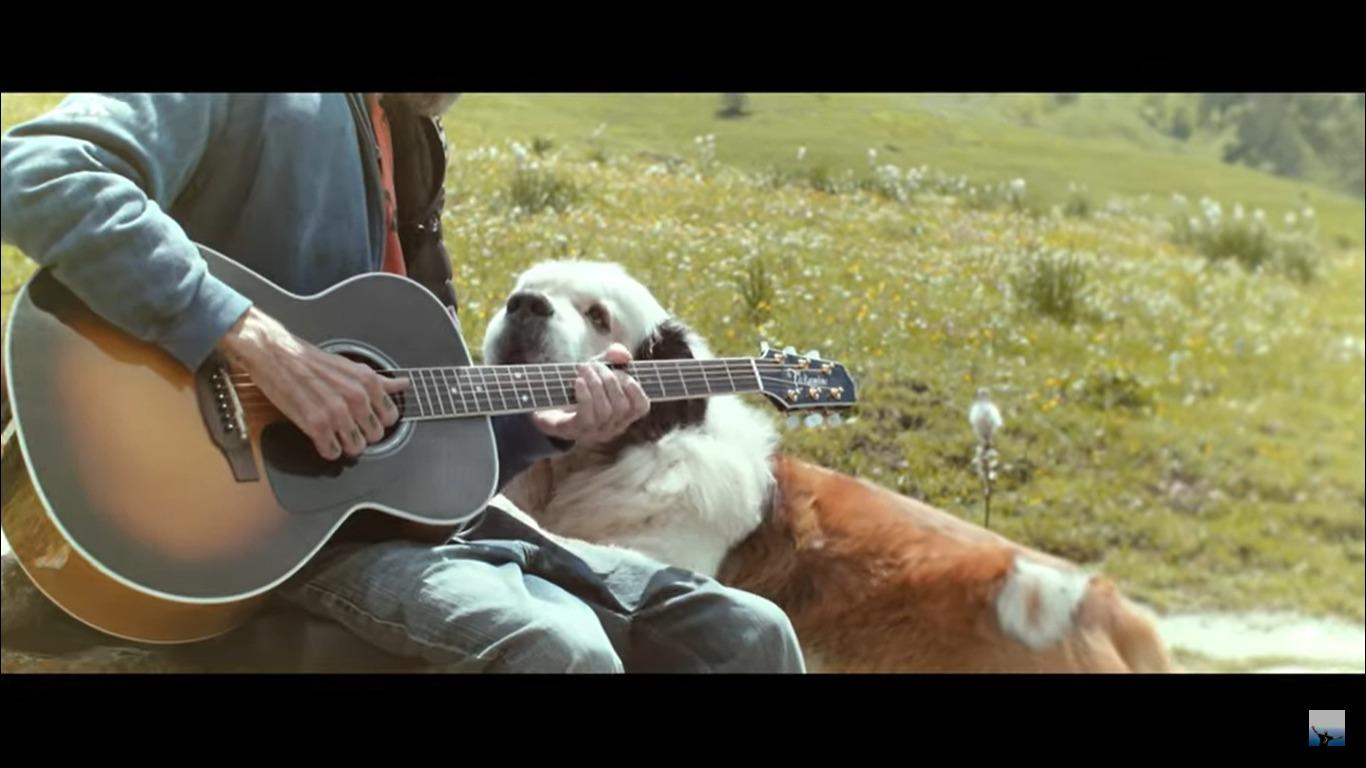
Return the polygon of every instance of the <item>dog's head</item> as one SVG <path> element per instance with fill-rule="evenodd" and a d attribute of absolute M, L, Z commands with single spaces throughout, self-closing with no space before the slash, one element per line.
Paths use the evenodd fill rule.
<path fill-rule="evenodd" d="M 520 275 L 507 301 L 490 322 L 484 339 L 483 358 L 486 364 L 528 364 L 582 362 L 602 354 L 612 343 L 620 343 L 636 354 L 671 317 L 646 287 L 629 276 L 618 264 L 583 261 L 557 261 L 538 264 Z M 690 337 L 692 356 L 707 356 L 699 340 Z"/>
<path fill-rule="evenodd" d="M 581 261 L 557 261 L 538 264 L 520 275 L 504 307 L 493 317 L 486 332 L 483 348 L 484 363 L 494 365 L 584 362 L 600 355 L 613 343 L 622 343 L 638 361 L 713 357 L 705 342 L 669 315 L 649 291 L 617 264 Z M 597 450 L 611 458 L 627 446 L 654 441 L 675 428 L 701 423 L 706 417 L 708 400 L 700 398 L 652 403 L 649 415 L 632 424 L 624 433 Z"/>

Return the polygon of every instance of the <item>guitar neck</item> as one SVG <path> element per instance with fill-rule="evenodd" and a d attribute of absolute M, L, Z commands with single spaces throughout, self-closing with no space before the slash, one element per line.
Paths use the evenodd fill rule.
<path fill-rule="evenodd" d="M 576 364 L 542 364 L 397 369 L 390 373 L 408 378 L 412 385 L 402 394 L 404 418 L 415 420 L 447 418 L 465 416 L 513 414 L 571 405 L 576 402 L 573 383 L 578 374 Z M 637 361 L 619 368 L 636 380 L 651 401 L 680 400 L 761 391 L 766 368 L 774 367 L 770 360 L 749 358 L 702 359 Z"/>

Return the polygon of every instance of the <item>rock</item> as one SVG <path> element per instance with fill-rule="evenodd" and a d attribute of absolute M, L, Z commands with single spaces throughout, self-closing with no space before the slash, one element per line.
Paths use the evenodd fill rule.
<path fill-rule="evenodd" d="M 0 673 L 154 673 L 265 672 L 407 672 L 437 671 L 422 662 L 393 656 L 365 643 L 342 626 L 290 607 L 269 608 L 240 628 L 221 637 L 186 645 L 150 645 L 119 640 L 86 626 L 57 608 L 31 583 L 11 551 L 0 559 Z"/>

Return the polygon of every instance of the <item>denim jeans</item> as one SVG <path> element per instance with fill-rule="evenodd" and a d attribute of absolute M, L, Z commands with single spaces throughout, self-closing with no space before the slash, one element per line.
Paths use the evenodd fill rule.
<path fill-rule="evenodd" d="M 658 672 L 803 673 L 804 663 L 792 625 L 783 611 L 767 600 L 680 568 L 668 566 L 628 550 L 554 538 L 492 505 L 439 546 L 400 541 L 338 545 L 326 551 L 279 590 L 278 599 L 339 623 L 369 644 L 392 655 L 450 671 L 521 672 Z"/>

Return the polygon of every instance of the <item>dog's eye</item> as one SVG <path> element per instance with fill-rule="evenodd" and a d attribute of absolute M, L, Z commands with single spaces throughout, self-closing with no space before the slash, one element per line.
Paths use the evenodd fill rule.
<path fill-rule="evenodd" d="M 597 330 L 604 333 L 610 332 L 610 319 L 607 311 L 601 304 L 594 304 L 585 311 L 585 315 Z"/>

